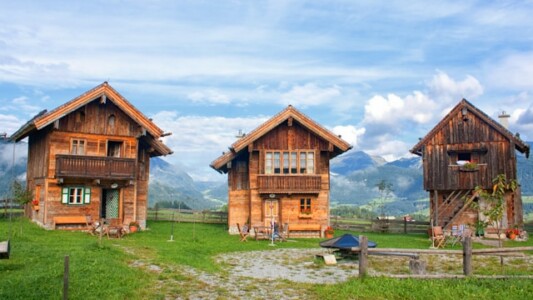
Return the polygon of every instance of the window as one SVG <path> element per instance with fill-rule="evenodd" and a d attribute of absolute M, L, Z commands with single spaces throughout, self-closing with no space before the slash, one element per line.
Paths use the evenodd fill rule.
<path fill-rule="evenodd" d="M 274 172 L 275 174 L 279 174 L 281 173 L 280 164 L 280 152 L 274 152 Z"/>
<path fill-rule="evenodd" d="M 267 152 L 265 158 L 265 174 L 272 174 L 273 172 L 273 153 L 271 152 Z"/>
<path fill-rule="evenodd" d="M 457 160 L 460 161 L 471 161 L 471 153 L 457 153 Z"/>
<path fill-rule="evenodd" d="M 114 127 L 115 125 L 115 116 L 116 115 L 112 114 L 108 117 L 108 123 L 109 127 Z"/>
<path fill-rule="evenodd" d="M 91 189 L 88 187 L 64 187 L 62 190 L 62 202 L 63 204 L 74 205 L 89 204 L 91 199 Z"/>
<path fill-rule="evenodd" d="M 299 173 L 304 174 L 305 174 L 307 169 L 306 165 L 307 161 L 306 156 L 307 153 L 305 152 L 301 152 L 300 155 L 300 168 Z"/>
<path fill-rule="evenodd" d="M 108 157 L 121 157 L 121 154 L 122 142 L 112 141 L 108 141 Z"/>
<path fill-rule="evenodd" d="M 309 198 L 301 198 L 300 201 L 300 213 L 303 214 L 310 215 L 312 211 L 311 210 L 311 199 Z"/>
<path fill-rule="evenodd" d="M 315 173 L 315 156 L 313 151 L 270 151 L 265 153 L 265 174 L 311 174 Z"/>
<path fill-rule="evenodd" d="M 295 174 L 297 173 L 297 152 L 291 152 L 290 167 L 291 168 L 290 173 Z"/>
<path fill-rule="evenodd" d="M 289 172 L 290 161 L 289 158 L 289 152 L 283 152 L 283 160 L 282 158 L 283 166 L 283 172 L 284 174 L 288 174 Z"/>
<path fill-rule="evenodd" d="M 71 142 L 71 154 L 76 155 L 84 155 L 85 153 L 85 140 L 77 139 L 72 139 Z"/>

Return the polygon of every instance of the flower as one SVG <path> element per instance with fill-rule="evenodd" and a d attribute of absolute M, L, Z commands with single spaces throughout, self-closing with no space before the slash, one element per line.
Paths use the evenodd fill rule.
<path fill-rule="evenodd" d="M 518 228 L 514 227 L 516 228 L 510 228 L 506 230 L 506 236 L 509 237 L 512 235 L 518 236 L 520 232 Z"/>
<path fill-rule="evenodd" d="M 38 199 L 34 199 L 33 201 L 32 199 L 32 205 L 37 206 L 39 205 L 39 200 Z"/>

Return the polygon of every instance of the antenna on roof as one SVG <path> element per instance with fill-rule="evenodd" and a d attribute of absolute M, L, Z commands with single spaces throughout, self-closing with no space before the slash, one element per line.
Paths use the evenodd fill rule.
<path fill-rule="evenodd" d="M 238 134 L 235 136 L 238 138 L 242 138 L 247 135 L 241 130 L 243 129 L 239 129 Z"/>

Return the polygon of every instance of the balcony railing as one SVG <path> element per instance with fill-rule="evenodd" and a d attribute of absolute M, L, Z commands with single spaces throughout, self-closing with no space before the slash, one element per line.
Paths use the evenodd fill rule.
<path fill-rule="evenodd" d="M 135 159 L 110 157 L 87 156 L 73 155 L 56 155 L 56 177 L 77 177 L 101 179 L 123 179 L 130 180 L 135 179 Z"/>
<path fill-rule="evenodd" d="M 259 193 L 318 193 L 321 189 L 321 177 L 318 175 L 258 175 L 258 189 Z"/>

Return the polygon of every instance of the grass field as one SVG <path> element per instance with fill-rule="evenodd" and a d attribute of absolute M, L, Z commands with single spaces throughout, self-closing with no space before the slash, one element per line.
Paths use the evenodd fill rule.
<path fill-rule="evenodd" d="M 166 271 L 160 274 L 132 266 L 135 262 L 148 261 L 161 266 L 186 267 L 212 274 L 224 274 L 223 266 L 218 265 L 213 258 L 218 254 L 239 251 L 269 250 L 283 248 L 316 248 L 320 239 L 299 239 L 291 243 L 278 243 L 276 248 L 268 247 L 268 241 L 240 243 L 238 236 L 228 236 L 225 225 L 192 223 L 174 223 L 174 242 L 168 242 L 173 226 L 168 222 L 149 222 L 149 230 L 127 236 L 122 239 L 102 240 L 101 245 L 97 238 L 81 232 L 45 231 L 25 219 L 16 218 L 12 223 L 0 218 L 0 241 L 5 240 L 11 231 L 11 259 L 0 260 L 0 299 L 61 299 L 63 284 L 63 263 L 65 255 L 70 256 L 70 299 L 156 299 L 175 298 L 180 295 L 189 295 L 202 287 L 196 278 Z M 452 298 L 477 299 L 528 299 L 533 295 L 533 285 L 530 280 L 462 279 L 436 280 L 407 280 L 369 277 L 362 280 L 355 278 L 343 283 L 330 285 L 318 284 L 287 283 L 292 288 L 299 289 L 303 298 L 312 299 L 446 299 Z M 428 237 L 417 235 L 368 234 L 369 238 L 383 247 L 428 249 Z M 212 295 L 212 299 L 228 299 L 227 293 L 221 290 Z M 162 287 L 161 282 L 171 280 L 178 285 Z M 526 243 L 507 244 L 513 246 L 533 245 L 530 241 Z"/>

